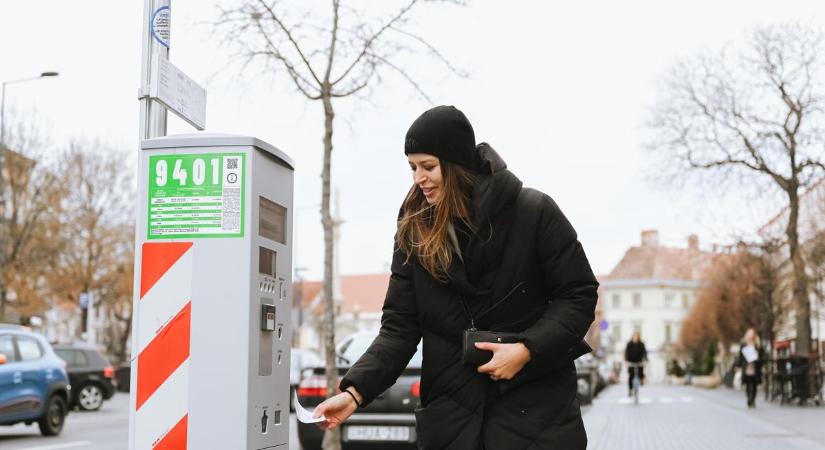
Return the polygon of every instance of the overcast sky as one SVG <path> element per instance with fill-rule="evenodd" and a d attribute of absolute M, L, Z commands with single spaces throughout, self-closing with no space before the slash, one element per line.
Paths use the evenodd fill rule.
<path fill-rule="evenodd" d="M 705 48 L 717 48 L 743 38 L 756 25 L 803 19 L 825 27 L 825 1 L 784 0 L 604 1 L 574 2 L 470 0 L 467 8 L 422 6 L 413 16 L 421 32 L 470 77 L 451 76 L 436 62 L 414 68 L 436 104 L 452 104 L 462 109 L 473 123 L 478 141 L 490 142 L 526 185 L 552 195 L 576 228 L 596 274 L 609 272 L 629 246 L 638 244 L 641 229 L 657 228 L 664 243 L 684 247 L 687 234 L 698 233 L 703 244 L 729 241 L 732 235 L 748 232 L 764 220 L 774 205 L 751 205 L 735 192 L 716 199 L 657 187 L 645 181 L 650 172 L 649 157 L 642 145 L 650 106 L 656 101 L 657 83 L 676 60 Z M 34 117 L 49 130 L 56 148 L 74 138 L 100 138 L 133 155 L 123 170 L 134 170 L 137 142 L 142 1 L 0 0 L 0 82 L 57 70 L 60 77 L 12 85 L 7 90 L 7 111 Z M 322 115 L 320 103 L 308 103 L 280 76 L 265 72 L 258 66 L 228 65 L 231 53 L 208 23 L 218 17 L 214 0 L 172 0 L 171 61 L 208 90 L 207 131 L 254 135 L 286 151 L 296 162 L 297 265 L 306 268 L 305 276 L 316 279 L 322 275 L 322 233 L 319 221 Z M 403 151 L 403 137 L 411 121 L 430 106 L 398 78 L 388 77 L 372 90 L 369 102 L 341 101 L 337 106 L 333 184 L 338 188 L 343 221 L 340 261 L 343 274 L 384 271 L 390 259 L 397 210 L 411 182 Z M 190 133 L 192 127 L 172 117 L 168 133 Z"/>

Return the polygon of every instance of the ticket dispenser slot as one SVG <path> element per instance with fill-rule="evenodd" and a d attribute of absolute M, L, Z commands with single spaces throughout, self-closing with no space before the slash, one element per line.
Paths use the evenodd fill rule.
<path fill-rule="evenodd" d="M 276 327 L 276 308 L 274 305 L 266 304 L 261 304 L 261 330 L 266 332 L 270 332 L 275 331 Z"/>

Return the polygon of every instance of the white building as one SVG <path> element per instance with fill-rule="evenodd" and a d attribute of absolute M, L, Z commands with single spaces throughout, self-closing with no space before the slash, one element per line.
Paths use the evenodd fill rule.
<path fill-rule="evenodd" d="M 603 319 L 607 325 L 600 339 L 605 347 L 605 355 L 610 362 L 623 362 L 624 350 L 634 331 L 639 330 L 648 352 L 647 379 L 653 382 L 662 381 L 666 374 L 667 362 L 672 358 L 670 353 L 672 344 L 678 341 L 682 323 L 696 299 L 696 293 L 701 285 L 701 277 L 711 261 L 714 254 L 700 250 L 697 236 L 689 236 L 687 248 L 673 248 L 659 245 L 658 231 L 648 230 L 641 233 L 641 245 L 631 247 L 609 275 L 598 277 L 601 284 L 599 293 Z"/>
<path fill-rule="evenodd" d="M 798 236 L 804 260 L 806 261 L 811 292 L 810 299 L 810 316 L 812 336 L 812 351 L 817 351 L 825 364 L 825 264 L 816 267 L 812 253 L 815 247 L 825 244 L 825 178 L 800 195 L 799 200 Z M 775 240 L 782 243 L 787 240 L 785 229 L 789 219 L 789 208 L 786 207 L 758 230 L 759 236 L 766 241 Z M 781 322 L 780 328 L 776 330 L 776 341 L 789 343 L 793 352 L 795 348 L 796 330 L 796 315 L 793 308 L 789 308 L 785 321 Z M 778 252 L 773 255 L 774 261 L 783 277 L 790 279 L 793 269 L 790 259 L 790 253 L 787 245 L 782 245 Z M 788 303 L 792 304 L 792 295 L 789 286 L 779 294 L 784 296 Z"/>

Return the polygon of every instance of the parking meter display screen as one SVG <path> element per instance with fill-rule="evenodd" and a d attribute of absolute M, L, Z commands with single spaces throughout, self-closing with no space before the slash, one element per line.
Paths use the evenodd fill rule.
<path fill-rule="evenodd" d="M 276 277 L 277 255 L 275 251 L 268 249 L 264 247 L 259 247 L 259 273 L 273 277 Z"/>
<path fill-rule="evenodd" d="M 259 236 L 269 239 L 282 244 L 286 244 L 286 229 L 287 209 L 284 207 L 261 196 L 259 199 Z"/>

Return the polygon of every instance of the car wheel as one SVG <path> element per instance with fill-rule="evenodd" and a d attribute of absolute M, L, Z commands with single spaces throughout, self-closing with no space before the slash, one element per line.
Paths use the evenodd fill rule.
<path fill-rule="evenodd" d="M 64 425 L 67 408 L 65 400 L 61 397 L 57 395 L 54 395 L 49 398 L 44 414 L 38 420 L 38 425 L 42 435 L 47 436 L 55 436 L 60 433 Z"/>
<path fill-rule="evenodd" d="M 103 393 L 100 387 L 95 384 L 86 384 L 78 391 L 76 401 L 79 408 L 85 411 L 91 411 L 98 410 L 101 406 L 103 402 Z"/>

